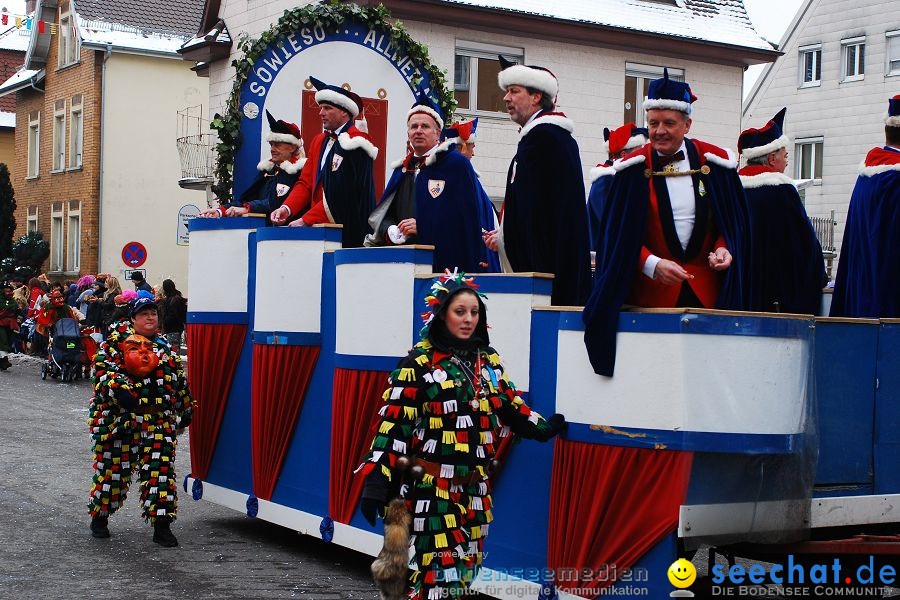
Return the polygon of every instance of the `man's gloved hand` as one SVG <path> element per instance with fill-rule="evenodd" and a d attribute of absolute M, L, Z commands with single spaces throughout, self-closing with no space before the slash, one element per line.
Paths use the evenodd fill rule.
<path fill-rule="evenodd" d="M 138 406 L 138 397 L 132 393 L 132 392 L 121 387 L 116 387 L 113 392 L 113 395 L 118 405 L 125 410 L 132 411 Z"/>
<path fill-rule="evenodd" d="M 541 441 L 547 441 L 558 435 L 566 430 L 568 425 L 563 414 L 556 413 L 547 419 L 548 429 L 542 433 L 538 438 Z"/>
<path fill-rule="evenodd" d="M 376 465 L 376 469 L 366 476 L 361 497 L 360 508 L 363 515 L 371 525 L 375 525 L 376 517 L 384 515 L 384 508 L 388 499 L 390 483 L 385 475 L 380 471 L 380 467 Z"/>

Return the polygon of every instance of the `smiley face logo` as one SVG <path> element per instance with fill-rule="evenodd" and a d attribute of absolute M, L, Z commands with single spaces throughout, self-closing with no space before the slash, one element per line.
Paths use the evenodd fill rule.
<path fill-rule="evenodd" d="M 670 583 L 677 588 L 686 588 L 693 584 L 696 578 L 696 570 L 693 564 L 688 560 L 681 558 L 674 562 L 669 568 L 667 573 Z"/>

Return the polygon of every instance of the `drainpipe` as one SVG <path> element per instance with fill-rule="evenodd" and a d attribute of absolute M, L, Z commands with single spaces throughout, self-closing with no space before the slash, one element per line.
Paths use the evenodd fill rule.
<path fill-rule="evenodd" d="M 104 178 L 104 139 L 103 141 L 106 97 L 106 64 L 112 53 L 112 44 L 108 43 L 102 60 L 101 79 L 100 119 L 100 139 L 98 187 L 98 229 L 97 240 L 98 250 L 97 254 L 98 258 L 97 272 L 103 272 L 101 266 L 103 227 L 103 200 Z"/>

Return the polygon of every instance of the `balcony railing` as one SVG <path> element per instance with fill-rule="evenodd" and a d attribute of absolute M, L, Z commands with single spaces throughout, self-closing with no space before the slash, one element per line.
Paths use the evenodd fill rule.
<path fill-rule="evenodd" d="M 213 174 L 215 166 L 214 148 L 215 144 L 215 134 L 205 133 L 177 138 L 176 143 L 181 163 L 181 177 L 178 184 L 183 188 L 204 190 L 214 182 Z"/>
<path fill-rule="evenodd" d="M 186 108 L 177 112 L 177 124 L 176 143 L 181 165 L 181 177 L 178 182 L 182 188 L 204 190 L 208 192 L 214 182 L 215 156 L 214 149 L 216 142 L 216 135 L 209 130 L 208 121 L 204 118 L 202 105 Z"/>
<path fill-rule="evenodd" d="M 835 241 L 835 230 L 836 226 L 835 211 L 831 209 L 829 217 L 811 217 L 810 219 L 819 242 L 821 246 L 826 266 L 826 270 L 829 280 L 833 278 L 832 270 L 833 262 L 837 255 Z"/>

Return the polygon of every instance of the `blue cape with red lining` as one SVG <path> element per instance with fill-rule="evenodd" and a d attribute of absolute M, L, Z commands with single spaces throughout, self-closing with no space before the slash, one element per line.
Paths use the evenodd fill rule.
<path fill-rule="evenodd" d="M 821 304 L 822 289 L 826 282 L 822 249 L 799 195 L 789 177 L 766 166 L 752 165 L 739 171 L 747 199 L 750 215 L 753 244 L 752 265 L 752 294 L 751 311 L 818 314 Z"/>
<path fill-rule="evenodd" d="M 651 145 L 647 144 L 615 164 L 616 171 L 600 221 L 600 246 L 598 250 L 592 291 L 582 315 L 585 326 L 585 343 L 591 364 L 598 375 L 612 376 L 614 372 L 619 311 L 632 287 L 636 275 L 650 210 L 649 183 L 645 171 L 651 163 Z M 699 153 L 701 163 L 710 166 L 709 174 L 701 176 L 716 223 L 725 240 L 733 259 L 732 265 L 725 271 L 725 278 L 718 297 L 716 309 L 746 310 L 750 303 L 751 292 L 750 288 L 748 216 L 745 196 L 735 168 L 737 163 L 729 158 L 725 151 L 710 144 L 685 138 L 689 153 Z"/>
<path fill-rule="evenodd" d="M 900 237 L 900 151 L 886 147 L 872 149 L 867 155 L 852 194 L 847 217 L 831 308 L 830 316 L 870 318 L 900 318 Z"/>

